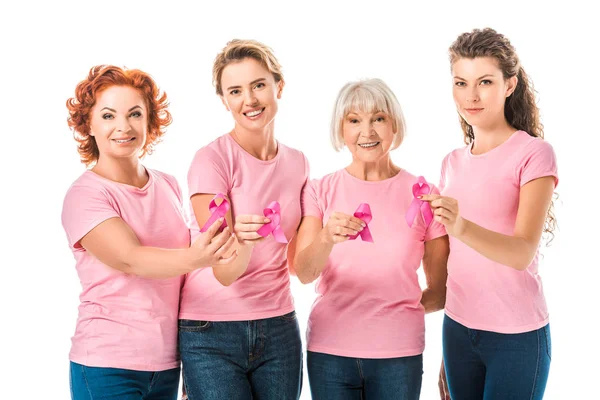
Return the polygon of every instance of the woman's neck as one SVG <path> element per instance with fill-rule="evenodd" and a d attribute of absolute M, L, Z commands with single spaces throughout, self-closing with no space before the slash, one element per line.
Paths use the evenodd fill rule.
<path fill-rule="evenodd" d="M 266 161 L 273 159 L 277 154 L 278 149 L 274 134 L 274 125 L 272 123 L 260 131 L 250 131 L 245 129 L 237 124 L 230 133 L 231 137 L 247 152 L 254 157 L 261 160 Z"/>
<path fill-rule="evenodd" d="M 140 162 L 138 158 L 132 159 L 122 158 L 124 159 L 118 159 L 106 157 L 100 157 L 96 164 L 91 170 L 95 173 L 107 179 L 117 182 L 141 188 L 148 182 L 148 178 L 147 171 Z"/>
<path fill-rule="evenodd" d="M 351 164 L 345 169 L 349 174 L 359 179 L 367 181 L 379 181 L 391 178 L 397 175 L 400 170 L 398 166 L 394 165 L 390 157 L 386 156 L 376 162 L 366 163 L 354 157 Z"/>

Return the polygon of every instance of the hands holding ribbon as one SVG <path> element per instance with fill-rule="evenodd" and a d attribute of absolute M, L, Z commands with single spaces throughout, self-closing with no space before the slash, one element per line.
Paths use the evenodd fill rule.
<path fill-rule="evenodd" d="M 225 219 L 222 217 L 213 221 L 194 242 L 190 248 L 194 253 L 194 257 L 197 265 L 221 265 L 230 263 L 237 258 L 237 251 L 230 252 L 234 244 L 236 239 L 227 226 L 218 234 Z"/>
<path fill-rule="evenodd" d="M 433 194 L 426 194 L 418 197 L 421 200 L 429 202 L 434 214 L 434 219 L 445 226 L 448 235 L 456 237 L 461 235 L 465 230 L 467 221 L 460 216 L 458 201 L 454 198 Z"/>
<path fill-rule="evenodd" d="M 235 223 L 234 230 L 241 245 L 252 247 L 264 239 L 265 239 L 258 231 L 272 221 L 270 219 L 263 216 L 255 215 L 238 215 L 235 219 Z"/>
<path fill-rule="evenodd" d="M 333 212 L 329 218 L 326 225 L 323 229 L 323 237 L 326 242 L 331 244 L 335 244 L 343 242 L 357 236 L 366 227 L 366 223 L 357 217 L 338 212 Z"/>

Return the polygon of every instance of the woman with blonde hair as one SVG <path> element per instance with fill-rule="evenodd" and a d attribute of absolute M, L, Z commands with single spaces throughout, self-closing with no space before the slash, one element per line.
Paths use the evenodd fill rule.
<path fill-rule="evenodd" d="M 301 217 L 300 200 L 301 191 L 308 178 L 308 162 L 302 153 L 276 140 L 274 122 L 284 87 L 284 80 L 280 65 L 270 48 L 261 43 L 250 40 L 233 40 L 217 55 L 213 68 L 213 81 L 217 94 L 234 119 L 234 129 L 197 151 L 188 174 L 189 196 L 193 213 L 192 230 L 193 237 L 218 212 L 225 216 L 228 226 L 233 227 L 237 240 L 234 248 L 239 257 L 223 269 L 188 274 L 182 293 L 179 329 L 180 349 L 182 357 L 184 382 L 189 399 L 297 399 L 300 395 L 302 375 L 302 345 L 290 287 L 288 249 L 293 249 L 295 234 Z"/>

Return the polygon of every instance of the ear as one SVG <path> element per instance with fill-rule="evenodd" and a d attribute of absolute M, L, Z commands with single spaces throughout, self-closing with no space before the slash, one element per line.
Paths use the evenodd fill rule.
<path fill-rule="evenodd" d="M 507 86 L 505 97 L 510 97 L 514 92 L 516 88 L 518 83 L 518 79 L 517 76 L 514 76 L 506 80 Z"/>
<path fill-rule="evenodd" d="M 277 99 L 281 99 L 282 91 L 285 85 L 285 84 L 284 80 L 280 80 L 277 84 Z"/>
<path fill-rule="evenodd" d="M 227 111 L 231 111 L 224 97 L 222 96 L 220 96 L 220 98 L 223 104 L 227 110 Z"/>

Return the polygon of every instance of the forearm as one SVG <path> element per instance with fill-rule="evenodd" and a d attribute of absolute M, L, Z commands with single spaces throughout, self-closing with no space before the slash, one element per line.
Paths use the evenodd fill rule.
<path fill-rule="evenodd" d="M 334 245 L 334 243 L 326 240 L 322 230 L 309 246 L 298 253 L 295 260 L 294 267 L 296 274 L 301 282 L 305 284 L 312 282 L 319 276 L 325 267 Z"/>
<path fill-rule="evenodd" d="M 235 260 L 228 264 L 221 265 L 213 268 L 213 273 L 215 277 L 222 285 L 227 286 L 231 285 L 234 282 L 246 271 L 253 251 L 253 246 L 248 246 L 237 244 L 235 252 L 236 250 L 238 255 Z"/>
<path fill-rule="evenodd" d="M 488 230 L 468 220 L 464 220 L 465 224 L 465 228 L 461 234 L 455 237 L 487 258 L 498 263 L 502 264 L 520 271 L 525 270 L 529 265 L 533 259 L 537 250 L 538 244 L 533 244 L 522 238 L 503 234 Z"/>
<path fill-rule="evenodd" d="M 429 288 L 424 289 L 422 293 L 421 301 L 420 301 L 424 308 L 426 314 L 440 310 L 442 310 L 445 306 L 446 291 L 444 287 L 436 290 Z"/>
<path fill-rule="evenodd" d="M 198 259 L 194 262 L 189 248 L 183 249 L 166 249 L 142 246 L 137 246 L 128 252 L 126 257 L 122 262 L 123 266 L 122 271 L 145 278 L 150 278 L 161 279 L 170 278 L 186 274 L 201 266 Z"/>

